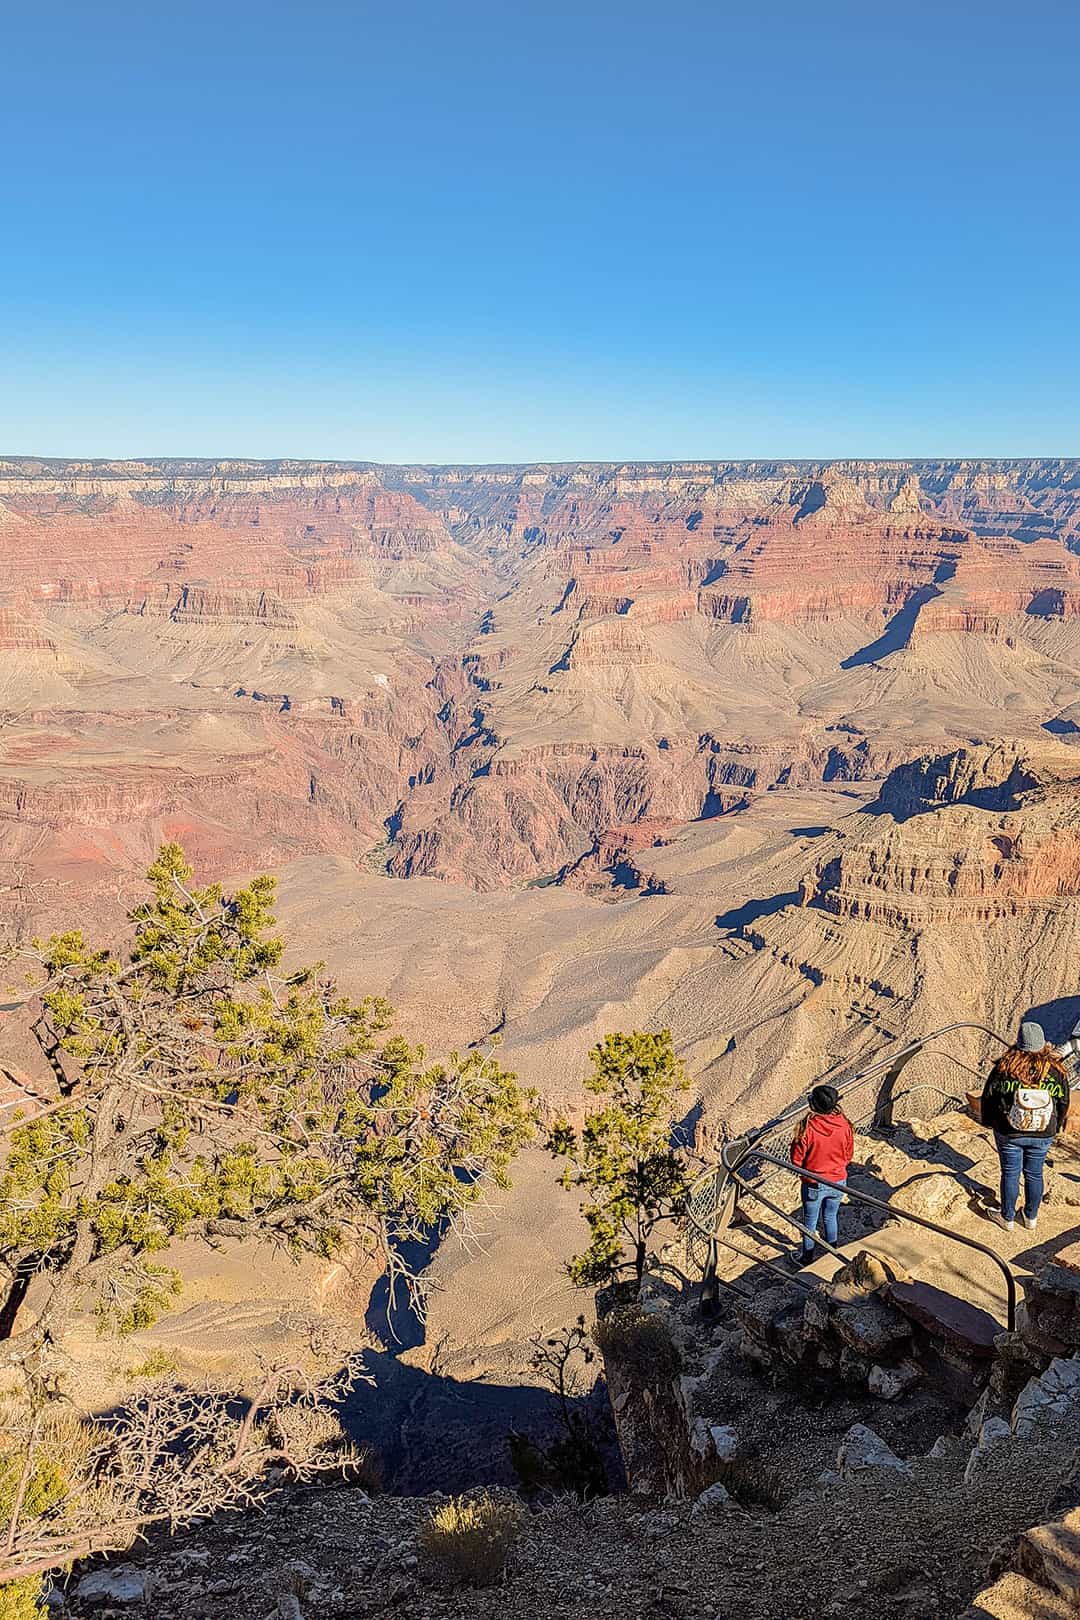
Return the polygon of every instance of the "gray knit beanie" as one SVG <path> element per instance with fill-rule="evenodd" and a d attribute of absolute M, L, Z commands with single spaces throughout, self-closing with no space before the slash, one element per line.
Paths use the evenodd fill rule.
<path fill-rule="evenodd" d="M 1035 1021 L 1024 1021 L 1020 1027 L 1019 1047 L 1023 1052 L 1032 1053 L 1041 1051 L 1046 1044 L 1046 1038 L 1042 1026 Z"/>

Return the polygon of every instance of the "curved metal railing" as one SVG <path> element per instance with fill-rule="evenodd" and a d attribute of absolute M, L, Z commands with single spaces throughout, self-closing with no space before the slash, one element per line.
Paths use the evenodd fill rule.
<path fill-rule="evenodd" d="M 805 1288 L 812 1285 L 765 1257 L 751 1254 L 726 1236 L 739 1197 L 752 1197 L 802 1234 L 809 1235 L 797 1216 L 776 1204 L 762 1190 L 772 1178 L 785 1172 L 829 1185 L 823 1178 L 801 1169 L 773 1150 L 774 1139 L 786 1132 L 807 1109 L 809 1091 L 822 1080 L 818 1076 L 795 1101 L 762 1126 L 722 1146 L 719 1161 L 692 1184 L 688 1203 L 687 1256 L 702 1269 L 702 1308 L 715 1310 L 719 1298 L 718 1251 L 721 1245 Z M 965 1099 L 938 1085 L 920 1085 L 899 1093 L 899 1079 L 910 1062 L 933 1043 L 958 1031 L 975 1031 L 1005 1047 L 1009 1044 L 999 1033 L 980 1023 L 956 1022 L 910 1041 L 843 1078 L 830 1078 L 845 1104 L 845 1111 L 857 1130 L 877 1129 L 895 1123 L 898 1106 L 904 1099 L 927 1092 L 937 1097 L 936 1114 L 964 1107 Z M 926 1228 L 985 1255 L 1002 1271 L 1005 1281 L 1008 1324 L 1011 1330 L 1015 1320 L 1016 1286 L 1012 1270 L 992 1249 L 951 1229 L 847 1186 L 845 1196 Z M 981 1073 L 946 1051 L 943 1055 L 981 1080 Z M 843 1260 L 843 1256 L 818 1234 L 814 1242 Z"/>

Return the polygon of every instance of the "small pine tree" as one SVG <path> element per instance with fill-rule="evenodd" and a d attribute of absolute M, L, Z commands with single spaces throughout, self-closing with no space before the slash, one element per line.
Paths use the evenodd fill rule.
<path fill-rule="evenodd" d="M 670 1031 L 610 1033 L 589 1053 L 593 1073 L 585 1080 L 585 1091 L 603 1100 L 602 1106 L 587 1114 L 579 1136 L 566 1118 L 558 1120 L 549 1134 L 548 1151 L 568 1161 L 561 1179 L 565 1187 L 582 1189 L 586 1195 L 581 1208 L 592 1238 L 587 1249 L 570 1263 L 570 1275 L 578 1286 L 600 1286 L 631 1268 L 639 1285 L 646 1267 L 650 1234 L 659 1222 L 684 1216 L 688 1189 L 685 1159 L 672 1144 L 678 1095 L 688 1087 L 683 1067 L 675 1054 Z"/>

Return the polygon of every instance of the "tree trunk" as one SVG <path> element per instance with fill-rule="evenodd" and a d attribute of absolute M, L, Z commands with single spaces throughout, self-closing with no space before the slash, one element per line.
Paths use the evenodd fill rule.
<path fill-rule="evenodd" d="M 10 1283 L 7 1295 L 0 1307 L 0 1341 L 8 1339 L 13 1333 L 17 1314 L 26 1297 L 31 1279 L 30 1274 L 17 1274 Z"/>
<path fill-rule="evenodd" d="M 639 1287 L 643 1279 L 647 1256 L 646 1241 L 644 1237 L 637 1239 L 635 1254 L 635 1267 L 636 1279 Z"/>

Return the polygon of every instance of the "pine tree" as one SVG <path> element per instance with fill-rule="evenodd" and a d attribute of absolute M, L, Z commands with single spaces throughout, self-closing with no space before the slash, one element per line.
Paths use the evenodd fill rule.
<path fill-rule="evenodd" d="M 93 945 L 77 930 L 8 953 L 30 969 L 26 1014 L 57 1075 L 57 1101 L 8 1133 L 0 1174 L 0 1280 L 9 1296 L 0 1316 L 9 1328 L 30 1278 L 37 1278 L 42 1304 L 36 1323 L 0 1343 L 0 1363 L 46 1359 L 75 1312 L 94 1302 L 103 1323 L 124 1331 L 146 1326 L 167 1307 L 179 1283 L 165 1252 L 174 1238 L 201 1238 L 218 1245 L 255 1236 L 294 1251 L 381 1256 L 395 1281 L 418 1287 L 401 1260 L 403 1246 L 463 1220 L 490 1183 L 506 1186 L 509 1163 L 535 1129 L 535 1099 L 486 1051 L 429 1063 L 424 1048 L 388 1032 L 392 1011 L 380 997 L 350 1000 L 319 965 L 284 968 L 285 942 L 273 932 L 274 879 L 263 876 L 228 896 L 217 883 L 198 889 L 180 846 L 164 846 L 147 874 L 152 895 L 131 913 L 132 938 L 122 953 Z"/>
<path fill-rule="evenodd" d="M 599 1286 L 631 1268 L 639 1285 L 647 1264 L 649 1237 L 659 1222 L 679 1218 L 686 1212 L 687 1178 L 684 1155 L 672 1145 L 677 1101 L 687 1084 L 682 1064 L 675 1054 L 670 1031 L 611 1033 L 589 1053 L 593 1073 L 584 1081 L 587 1093 L 604 1101 L 586 1116 L 579 1135 L 565 1118 L 558 1120 L 549 1135 L 548 1150 L 568 1162 L 561 1178 L 564 1187 L 584 1190 L 582 1209 L 592 1239 L 587 1249 L 570 1263 L 570 1275 L 579 1286 Z"/>
<path fill-rule="evenodd" d="M 536 1101 L 487 1051 L 430 1063 L 423 1048 L 389 1032 L 392 1010 L 378 997 L 350 1000 L 319 965 L 285 967 L 285 942 L 273 932 L 274 880 L 264 876 L 226 896 L 220 884 L 198 888 L 179 845 L 164 846 L 149 871 L 150 897 L 131 913 L 132 935 L 125 951 L 95 946 L 76 930 L 4 953 L 29 974 L 22 1007 L 56 1077 L 56 1100 L 0 1137 L 0 1365 L 21 1371 L 24 1389 L 0 1407 L 0 1582 L 12 1603 L 34 1606 L 38 1573 L 93 1550 L 124 1546 L 148 1523 L 178 1523 L 257 1499 L 285 1468 L 300 1477 L 358 1461 L 342 1448 L 334 1407 L 361 1374 L 353 1346 L 311 1346 L 312 1366 L 268 1366 L 254 1394 L 153 1381 L 114 1412 L 103 1430 L 69 1415 L 62 1399 L 63 1335 L 75 1316 L 93 1305 L 104 1331 L 139 1329 L 167 1309 L 182 1283 L 167 1261 L 172 1240 L 198 1238 L 217 1246 L 255 1237 L 289 1251 L 377 1258 L 422 1304 L 422 1284 L 401 1259 L 406 1246 L 462 1224 L 490 1185 L 507 1186 L 510 1161 L 536 1130 Z M 19 1306 L 31 1278 L 39 1297 L 36 1321 L 14 1333 Z"/>

